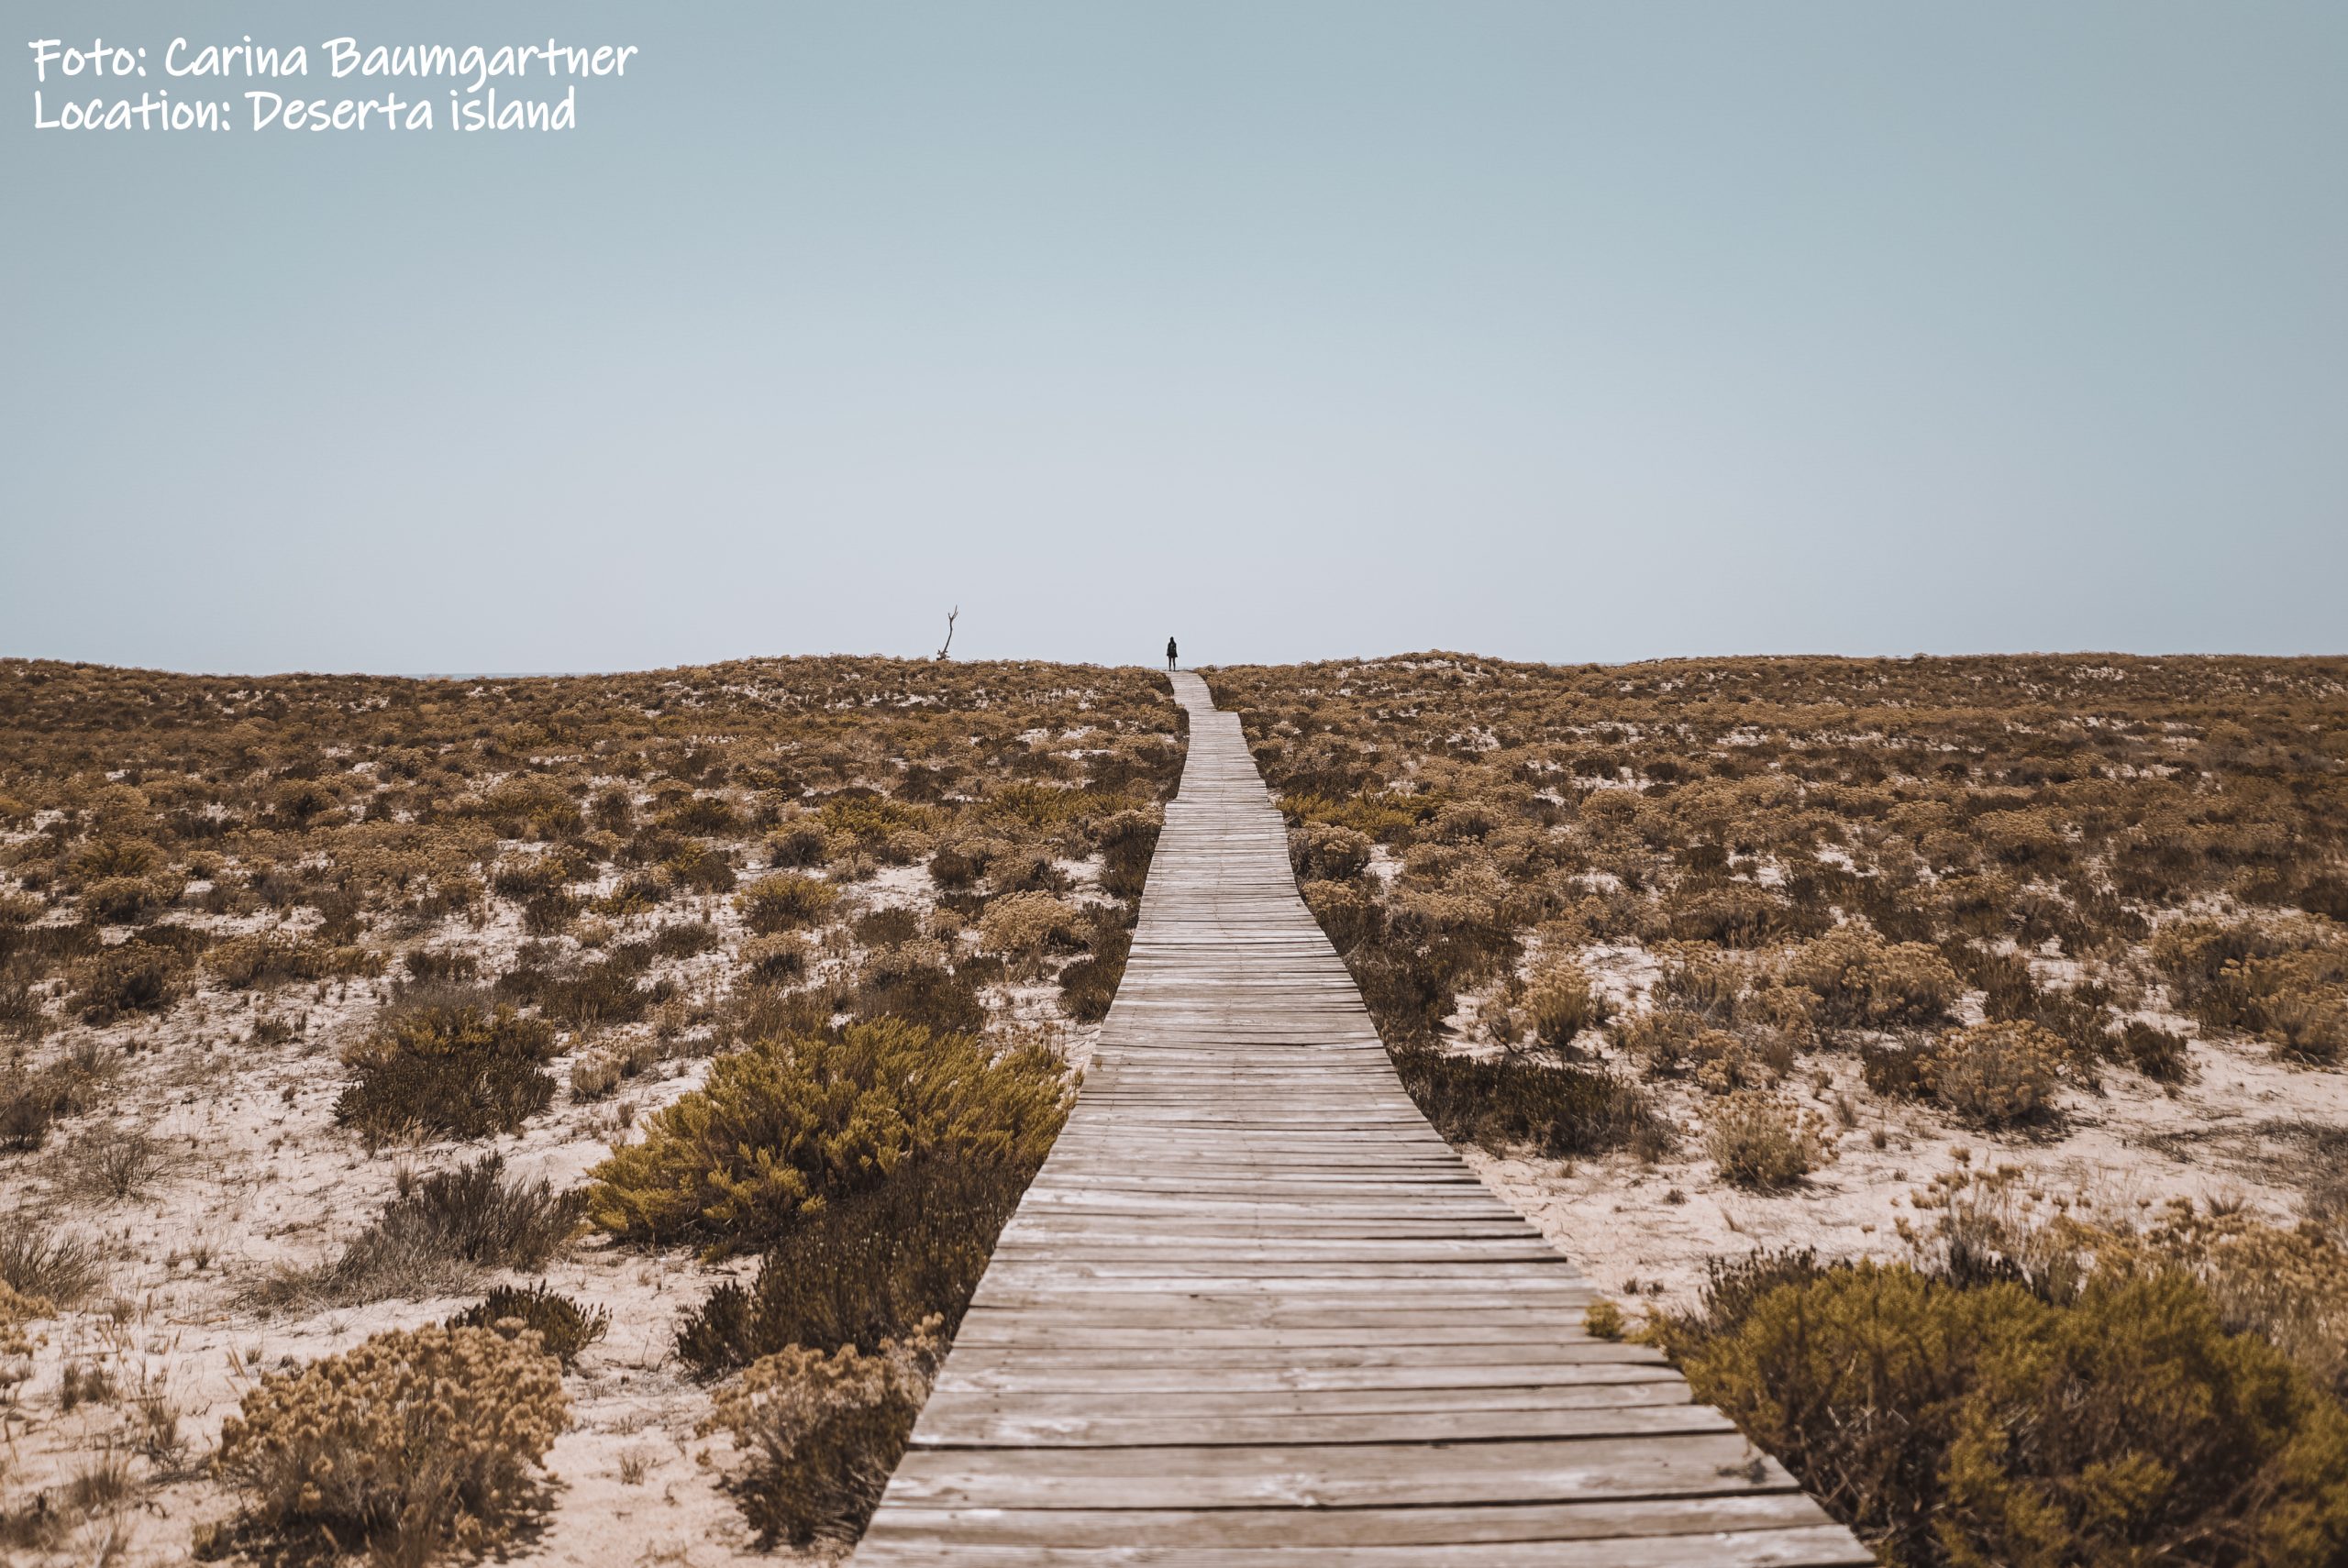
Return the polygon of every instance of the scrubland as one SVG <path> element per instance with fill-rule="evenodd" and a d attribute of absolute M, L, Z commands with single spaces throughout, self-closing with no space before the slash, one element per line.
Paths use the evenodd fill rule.
<path fill-rule="evenodd" d="M 2348 660 L 2215 658 L 1724 659 L 1578 669 L 1435 655 L 1211 672 L 1287 812 L 1301 889 L 1355 975 L 1413 1096 L 1486 1176 L 1606 1288 L 1592 1331 L 1646 1335 L 1895 1564 L 2329 1563 L 2348 1562 Z"/>
<path fill-rule="evenodd" d="M 554 1563 L 707 1562 L 841 1540 L 884 1478 L 994 1236 L 1058 1125 L 1119 977 L 1163 802 L 1180 777 L 1181 717 L 1157 676 L 1082 667 L 830 658 L 747 662 L 636 676 L 516 679 L 212 679 L 36 662 L 0 661 L 0 1556 L 13 1562 L 305 1562 L 360 1551 L 390 1563 L 518 1552 Z"/>

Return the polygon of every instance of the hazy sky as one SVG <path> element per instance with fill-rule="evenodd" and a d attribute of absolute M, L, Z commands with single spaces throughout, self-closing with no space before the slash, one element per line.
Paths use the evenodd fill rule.
<path fill-rule="evenodd" d="M 1168 3 L 296 5 L 6 0 L 14 28 L 0 130 L 0 653 L 208 669 L 532 670 L 635 668 L 765 652 L 930 652 L 958 602 L 958 654 L 1150 660 L 1171 630 L 1198 661 L 1342 656 L 1444 646 L 1560 661 L 1741 651 L 2348 650 L 2348 6 L 1966 5 Z M 582 86 L 580 129 L 564 135 L 36 134 L 29 38 L 308 43 L 347 32 L 377 41 L 634 43 L 628 78 Z M 367 94 L 315 66 L 300 96 Z"/>

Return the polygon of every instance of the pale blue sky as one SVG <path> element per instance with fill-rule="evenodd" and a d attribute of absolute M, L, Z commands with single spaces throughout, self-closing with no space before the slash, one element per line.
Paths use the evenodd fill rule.
<path fill-rule="evenodd" d="M 958 602 L 958 654 L 1148 660 L 1170 629 L 1198 660 L 1349 656 L 1442 646 L 1562 661 L 1733 651 L 2348 649 L 2348 6 L 2324 5 L 1167 4 L 218 5 L 6 0 L 17 54 L 0 108 L 0 653 L 219 670 L 628 668 L 763 652 L 929 652 Z M 236 39 L 615 42 L 642 48 L 626 81 L 582 87 L 581 129 L 556 137 L 34 134 L 28 38 Z"/>

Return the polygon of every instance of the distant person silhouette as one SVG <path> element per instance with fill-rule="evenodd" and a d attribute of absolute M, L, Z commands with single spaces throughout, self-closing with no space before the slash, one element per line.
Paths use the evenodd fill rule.
<path fill-rule="evenodd" d="M 1177 669 L 1178 649 L 1175 638 L 1169 635 L 1166 649 L 1168 667 L 1169 671 Z"/>

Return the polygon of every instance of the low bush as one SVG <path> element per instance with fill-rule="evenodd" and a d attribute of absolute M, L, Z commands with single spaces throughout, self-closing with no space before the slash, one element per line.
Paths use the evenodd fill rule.
<path fill-rule="evenodd" d="M 0 1357 L 19 1357 L 30 1355 L 34 1347 L 23 1326 L 31 1320 L 55 1315 L 57 1306 L 48 1298 L 24 1293 L 4 1279 L 0 1279 Z M 5 1465 L 0 1465 L 0 1479 L 5 1479 L 6 1472 Z"/>
<path fill-rule="evenodd" d="M 1103 861 L 1100 882 L 1102 890 L 1123 900 L 1141 896 L 1161 828 L 1157 812 L 1132 810 L 1116 812 L 1101 824 L 1096 844 Z"/>
<path fill-rule="evenodd" d="M 1097 940 L 1092 953 L 1064 966 L 1058 977 L 1062 1008 L 1074 1021 L 1090 1024 L 1102 1021 L 1112 1007 L 1130 955 L 1130 936 L 1121 931 L 1113 937 Z"/>
<path fill-rule="evenodd" d="M 102 1025 L 127 1013 L 157 1013 L 169 1010 L 183 989 L 183 965 L 174 952 L 134 941 L 109 947 L 73 965 L 71 976 L 73 1006 L 83 1021 Z"/>
<path fill-rule="evenodd" d="M 1872 932 L 1846 926 L 1798 947 L 1786 962 L 1783 978 L 1818 996 L 1817 1021 L 1822 1024 L 1864 1027 L 1932 1023 L 1943 1020 L 1964 988 L 1960 977 L 1938 950 L 1924 943 L 1888 943 Z"/>
<path fill-rule="evenodd" d="M 1917 1066 L 1923 1088 L 1958 1117 L 1979 1127 L 2000 1128 L 2043 1120 L 2051 1113 L 2065 1053 L 2063 1042 L 2044 1028 L 2031 1022 L 1987 1023 L 1944 1033 L 1922 1056 Z"/>
<path fill-rule="evenodd" d="M 761 1041 L 714 1061 L 707 1082 L 651 1119 L 644 1140 L 617 1151 L 593 1172 L 589 1213 L 599 1227 L 636 1241 L 698 1239 L 722 1249 L 761 1248 L 783 1238 L 808 1209 L 880 1186 L 902 1163 L 929 1156 L 1032 1169 L 1040 1163 L 1066 1112 L 1059 1059 L 1039 1045 L 1024 1045 L 996 1057 L 970 1035 L 944 1034 L 894 1018 L 851 1025 L 837 1037 L 820 1034 Z"/>
<path fill-rule="evenodd" d="M 449 1320 L 448 1328 L 495 1329 L 506 1334 L 509 1323 L 537 1334 L 542 1348 L 569 1368 L 584 1349 L 606 1337 L 612 1318 L 607 1309 L 583 1306 L 576 1299 L 551 1289 L 542 1281 L 531 1286 L 501 1286 L 490 1291 L 482 1300 Z"/>
<path fill-rule="evenodd" d="M 403 962 L 410 981 L 426 985 L 446 985 L 471 981 L 479 976 L 480 965 L 476 955 L 455 949 L 432 949 L 418 947 L 405 954 Z"/>
<path fill-rule="evenodd" d="M 929 1029 L 935 1033 L 977 1035 L 984 1027 L 987 1013 L 968 963 L 958 969 L 950 966 L 947 945 L 933 939 L 919 938 L 880 949 L 864 962 L 848 1002 L 849 1011 L 861 1022 L 894 1018 Z"/>
<path fill-rule="evenodd" d="M 794 930 L 821 922 L 837 900 L 837 890 L 832 884 L 817 878 L 787 873 L 778 873 L 759 878 L 737 896 L 746 923 L 754 933 L 768 934 Z"/>
<path fill-rule="evenodd" d="M 1659 1158 L 1673 1144 L 1671 1131 L 1637 1084 L 1607 1073 L 1509 1058 L 1478 1059 L 1447 1055 L 1430 1048 L 1406 1048 L 1391 1053 L 1398 1073 L 1421 1110 L 1445 1137 L 1501 1153 L 1523 1145 L 1554 1159 L 1627 1149 L 1643 1158 Z"/>
<path fill-rule="evenodd" d="M 2334 1562 L 2348 1549 L 2348 1414 L 2260 1339 L 2226 1332 L 2203 1291 L 2176 1275 L 2093 1280 L 2073 1301 L 2055 1305 L 2009 1281 L 1959 1287 L 1899 1265 L 1860 1264 L 1791 1271 L 1789 1281 L 1707 1302 L 1700 1325 L 1665 1328 L 1698 1398 L 1717 1405 L 1898 1567 L 2177 1562 L 2284 1566 Z"/>
<path fill-rule="evenodd" d="M 1738 1186 L 1767 1190 L 1789 1186 L 1838 1157 L 1833 1133 L 1824 1118 L 1780 1096 L 1753 1089 L 1739 1089 L 1708 1105 L 1704 1117 L 1704 1145 L 1726 1179 Z"/>
<path fill-rule="evenodd" d="M 1525 988 L 1523 1010 L 1528 1030 L 1539 1043 L 1554 1051 L 1564 1050 L 1583 1029 L 1600 1027 L 1607 1021 L 1609 1010 L 1603 998 L 1595 991 L 1586 970 L 1573 961 L 1559 959 L 1546 963 L 1534 972 Z"/>
<path fill-rule="evenodd" d="M 764 1544 L 852 1543 L 868 1521 L 903 1452 L 944 1351 L 936 1323 L 904 1338 L 888 1342 L 870 1353 L 845 1345 L 830 1354 L 796 1346 L 759 1360 L 719 1397 L 703 1432 L 726 1431 L 743 1458 L 725 1483 Z"/>
<path fill-rule="evenodd" d="M 334 1263 L 316 1271 L 280 1278 L 263 1295 L 280 1300 L 315 1298 L 342 1305 L 431 1295 L 466 1287 L 482 1268 L 538 1269 L 578 1228 L 584 1211 L 586 1197 L 578 1190 L 558 1193 L 548 1180 L 526 1181 L 505 1177 L 503 1156 L 493 1154 L 449 1171 L 433 1173 L 406 1185 Z"/>
<path fill-rule="evenodd" d="M 2187 1042 L 2182 1035 L 2133 1020 L 2123 1026 L 2119 1037 L 2120 1053 L 2143 1076 L 2164 1085 L 2187 1082 L 2193 1074 Z"/>
<path fill-rule="evenodd" d="M 17 1152 L 35 1150 L 43 1144 L 55 1120 L 75 1109 L 77 1099 L 70 1076 L 54 1068 L 32 1069 L 12 1063 L 0 1067 L 0 1151 Z"/>
<path fill-rule="evenodd" d="M 1050 946 L 1076 944 L 1081 925 L 1077 910 L 1047 892 L 1011 892 L 989 901 L 978 923 L 981 950 L 998 955 L 1022 970 L 1032 973 Z"/>
<path fill-rule="evenodd" d="M 359 946 L 332 947 L 280 929 L 225 940 L 205 952 L 205 964 L 222 986 L 233 989 L 379 973 L 384 966 L 382 956 Z"/>
<path fill-rule="evenodd" d="M 40 997 L 28 981 L 0 977 L 0 1034 L 19 1039 L 39 1039 L 49 1032 L 50 1021 Z"/>
<path fill-rule="evenodd" d="M 759 982 L 767 984 L 786 984 L 803 977 L 809 968 L 809 940 L 802 936 L 770 935 L 752 937 L 743 943 L 736 954 L 737 962 Z"/>
<path fill-rule="evenodd" d="M 223 1426 L 215 1469 L 245 1497 L 244 1537 L 340 1551 L 365 1551 L 380 1562 L 417 1564 L 447 1550 L 476 1554 L 504 1540 L 533 1502 L 535 1473 L 570 1418 L 559 1363 L 527 1331 L 510 1337 L 487 1328 L 427 1328 L 381 1332 L 343 1354 L 326 1357 L 296 1372 L 266 1375 Z"/>
<path fill-rule="evenodd" d="M 1345 827 L 1320 822 L 1307 822 L 1291 830 L 1289 840 L 1290 860 L 1301 880 L 1347 881 L 1361 875 L 1370 865 L 1376 843 L 1367 834 Z"/>
<path fill-rule="evenodd" d="M 28 1215 L 12 1215 L 0 1230 L 0 1283 L 27 1297 L 39 1298 L 67 1309 L 79 1304 L 98 1291 L 105 1279 L 105 1255 L 97 1244 L 84 1236 L 51 1231 Z"/>
<path fill-rule="evenodd" d="M 474 999 L 419 1002 L 395 1009 L 373 1032 L 346 1053 L 345 1061 L 358 1075 L 336 1102 L 336 1119 L 377 1143 L 415 1127 L 466 1139 L 513 1132 L 550 1102 L 556 1085 L 541 1065 L 554 1054 L 554 1028 L 543 1020 L 524 1018 L 507 1005 L 490 1007 Z"/>
<path fill-rule="evenodd" d="M 803 819 L 787 823 L 766 841 L 768 866 L 779 870 L 820 867 L 830 859 L 829 839 L 821 825 L 812 821 Z"/>
<path fill-rule="evenodd" d="M 751 1285 L 723 1284 L 680 1324 L 679 1355 L 705 1375 L 714 1375 L 795 1344 L 828 1348 L 849 1343 L 869 1352 L 928 1320 L 942 1323 L 948 1337 L 958 1324 L 1002 1227 L 1013 1213 L 1033 1171 L 1022 1166 L 947 1159 L 921 1159 L 900 1166 L 882 1185 L 810 1211 L 766 1254 Z"/>

